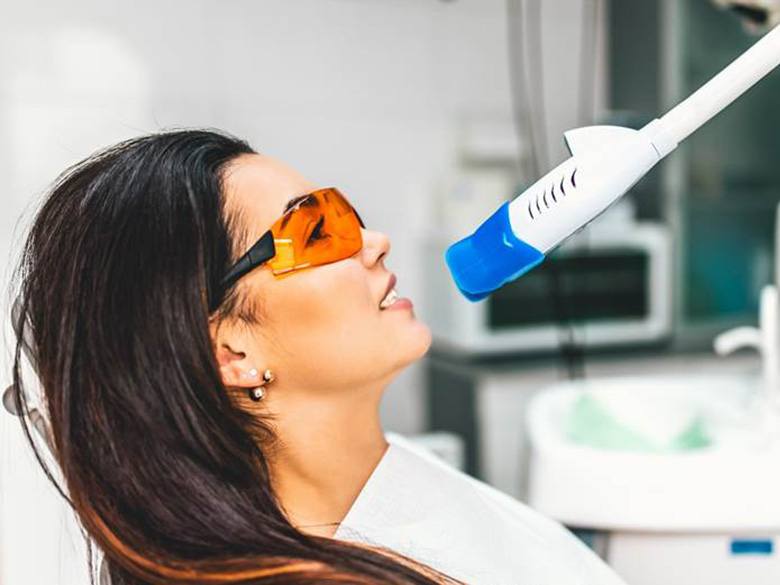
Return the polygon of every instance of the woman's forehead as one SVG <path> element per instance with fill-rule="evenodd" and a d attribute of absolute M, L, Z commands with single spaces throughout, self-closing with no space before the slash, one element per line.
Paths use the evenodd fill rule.
<path fill-rule="evenodd" d="M 284 212 L 288 202 L 296 197 L 316 189 L 314 185 L 293 169 L 280 161 L 264 155 L 253 154 L 240 156 L 230 165 L 225 175 L 225 187 L 228 206 L 234 211 L 239 211 L 245 219 L 248 228 L 258 236 L 265 232 Z"/>

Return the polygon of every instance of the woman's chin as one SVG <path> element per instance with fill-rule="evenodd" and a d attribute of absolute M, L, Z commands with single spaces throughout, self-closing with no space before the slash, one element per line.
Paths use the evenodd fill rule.
<path fill-rule="evenodd" d="M 408 336 L 404 343 L 408 362 L 409 363 L 413 362 L 423 357 L 429 351 L 432 341 L 432 334 L 430 328 L 425 323 L 416 320 L 409 325 L 410 329 Z"/>
<path fill-rule="evenodd" d="M 383 339 L 384 355 L 389 355 L 394 368 L 404 368 L 423 357 L 428 351 L 432 342 L 432 334 L 428 325 L 418 320 L 413 316 L 392 321 L 388 328 L 387 321 L 382 328 L 381 336 Z"/>
<path fill-rule="evenodd" d="M 421 327 L 422 326 L 424 337 L 424 342 L 423 344 L 424 348 L 421 353 L 420 357 L 424 356 L 430 348 L 432 343 L 432 333 L 430 328 L 427 324 L 420 322 Z"/>

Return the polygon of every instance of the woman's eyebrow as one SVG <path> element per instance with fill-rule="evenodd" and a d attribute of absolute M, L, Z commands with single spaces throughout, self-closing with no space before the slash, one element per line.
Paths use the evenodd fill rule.
<path fill-rule="evenodd" d="M 294 197 L 287 202 L 285 207 L 284 212 L 285 213 L 300 202 L 308 197 L 308 194 L 305 194 Z"/>

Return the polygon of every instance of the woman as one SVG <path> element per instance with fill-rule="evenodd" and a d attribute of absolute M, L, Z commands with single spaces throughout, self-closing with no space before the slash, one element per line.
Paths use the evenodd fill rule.
<path fill-rule="evenodd" d="M 389 445 L 379 423 L 378 407 L 383 390 L 400 370 L 427 352 L 430 330 L 415 319 L 410 301 L 397 297 L 394 277 L 383 265 L 391 247 L 386 235 L 368 229 L 338 189 L 319 189 L 281 162 L 256 154 L 246 143 L 218 132 L 191 130 L 144 136 L 109 148 L 67 170 L 56 183 L 35 220 L 20 264 L 21 321 L 29 327 L 36 370 L 43 386 L 54 449 L 74 511 L 105 554 L 114 585 L 164 583 L 491 583 L 620 583 L 602 563 L 566 531 L 480 483 L 451 470 L 393 436 Z M 21 340 L 16 355 L 14 382 L 21 389 Z"/>

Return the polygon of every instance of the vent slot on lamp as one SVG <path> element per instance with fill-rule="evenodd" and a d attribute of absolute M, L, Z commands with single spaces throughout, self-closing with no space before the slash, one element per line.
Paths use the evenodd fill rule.
<path fill-rule="evenodd" d="M 531 220 L 534 220 L 542 214 L 544 209 L 549 209 L 559 201 L 559 197 L 564 198 L 577 189 L 576 179 L 577 169 L 576 167 L 570 176 L 564 176 L 560 179 L 560 183 L 553 182 L 549 188 L 544 190 L 541 194 L 538 194 L 529 201 L 527 210 Z M 572 186 L 567 193 L 567 181 Z M 536 214 L 534 211 L 534 206 L 536 209 Z"/>

